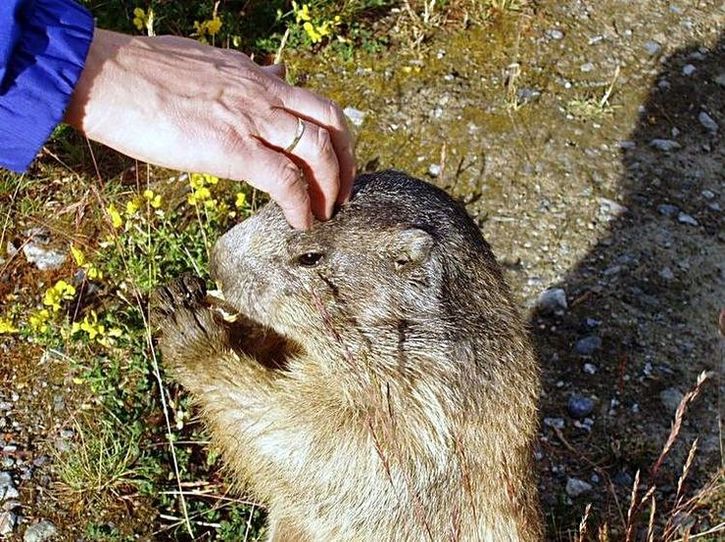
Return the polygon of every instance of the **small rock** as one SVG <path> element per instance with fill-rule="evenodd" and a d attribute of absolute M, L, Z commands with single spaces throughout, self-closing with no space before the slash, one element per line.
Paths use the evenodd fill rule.
<path fill-rule="evenodd" d="M 706 199 L 710 200 L 714 198 L 715 197 L 715 193 L 713 191 L 709 190 L 706 189 L 701 192 L 701 195 Z"/>
<path fill-rule="evenodd" d="M 553 417 L 545 417 L 543 420 L 544 425 L 550 427 L 562 430 L 565 426 L 565 421 L 563 418 Z"/>
<path fill-rule="evenodd" d="M 441 172 L 442 168 L 439 164 L 431 164 L 428 169 L 428 174 L 434 178 L 439 176 Z"/>
<path fill-rule="evenodd" d="M 345 108 L 344 107 L 343 112 L 350 121 L 354 126 L 359 127 L 363 124 L 366 114 L 366 113 L 355 108 L 349 106 Z"/>
<path fill-rule="evenodd" d="M 602 344 L 602 340 L 599 336 L 591 335 L 578 340 L 575 344 L 574 350 L 578 354 L 582 356 L 590 356 L 597 350 L 601 348 Z"/>
<path fill-rule="evenodd" d="M 725 72 L 723 72 L 716 76 L 714 80 L 715 83 L 722 87 L 725 87 Z"/>
<path fill-rule="evenodd" d="M 599 327 L 602 321 L 592 318 L 587 317 L 584 322 L 587 327 L 591 329 Z"/>
<path fill-rule="evenodd" d="M 662 45 L 656 41 L 652 40 L 648 40 L 644 45 L 644 49 L 650 56 L 654 56 L 660 53 L 662 49 Z"/>
<path fill-rule="evenodd" d="M 592 485 L 582 480 L 575 478 L 568 478 L 566 485 L 566 492 L 571 498 L 575 498 L 592 490 Z"/>
<path fill-rule="evenodd" d="M 665 152 L 669 152 L 681 148 L 681 145 L 676 141 L 668 139 L 654 139 L 650 141 L 650 145 L 656 149 Z"/>
<path fill-rule="evenodd" d="M 669 204 L 660 204 L 657 208 L 658 212 L 662 215 L 671 217 L 676 215 L 679 211 L 679 207 L 675 205 Z"/>
<path fill-rule="evenodd" d="M 561 30 L 557 29 L 552 29 L 546 32 L 551 39 L 556 40 L 560 40 L 564 38 L 564 34 Z"/>
<path fill-rule="evenodd" d="M 677 218 L 678 222 L 685 224 L 694 226 L 698 226 L 699 224 L 697 220 L 693 217 L 690 215 L 683 212 L 680 212 Z"/>
<path fill-rule="evenodd" d="M 715 120 L 707 113 L 707 112 L 703 111 L 698 114 L 698 119 L 702 126 L 709 131 L 714 133 L 718 131 L 719 127 Z"/>
<path fill-rule="evenodd" d="M 0 472 L 0 501 L 15 499 L 19 498 L 19 493 L 15 487 L 10 473 L 6 472 Z"/>
<path fill-rule="evenodd" d="M 42 542 L 51 538 L 56 534 L 56 528 L 53 523 L 47 520 L 43 520 L 27 528 L 24 534 L 23 539 L 24 542 Z"/>
<path fill-rule="evenodd" d="M 631 475 L 630 475 L 625 471 L 617 472 L 613 478 L 613 482 L 618 485 L 627 488 L 631 488 L 633 483 L 633 479 Z"/>
<path fill-rule="evenodd" d="M 536 304 L 539 311 L 545 313 L 562 314 L 568 307 L 565 289 L 560 288 L 546 289 L 540 295 Z"/>
<path fill-rule="evenodd" d="M 594 69 L 594 65 L 590 62 L 589 62 L 580 66 L 580 68 L 581 72 L 586 73 L 590 72 Z"/>
<path fill-rule="evenodd" d="M 674 413 L 677 409 L 683 397 L 682 392 L 675 388 L 668 388 L 660 392 L 659 396 L 662 403 L 669 413 Z"/>
<path fill-rule="evenodd" d="M 589 363 L 585 363 L 583 366 L 583 370 L 585 374 L 593 375 L 597 373 L 597 367 L 593 364 Z"/>
<path fill-rule="evenodd" d="M 696 71 L 696 67 L 695 66 L 691 64 L 686 64 L 682 69 L 682 74 L 685 76 L 690 76 Z"/>
<path fill-rule="evenodd" d="M 598 199 L 600 212 L 604 214 L 618 216 L 627 212 L 628 208 L 611 199 L 600 197 Z"/>
<path fill-rule="evenodd" d="M 662 278 L 669 281 L 674 279 L 674 274 L 670 267 L 666 266 L 660 270 L 658 274 Z"/>
<path fill-rule="evenodd" d="M 17 521 L 17 516 L 13 512 L 5 511 L 0 513 L 0 537 L 4 537 L 12 533 Z"/>
<path fill-rule="evenodd" d="M 569 399 L 567 405 L 568 412 L 571 417 L 579 419 L 586 417 L 591 413 L 594 407 L 594 401 L 590 398 L 578 394 L 574 394 Z"/>
<path fill-rule="evenodd" d="M 618 142 L 618 144 L 619 148 L 624 149 L 632 149 L 636 148 L 636 144 L 634 141 L 630 140 L 622 140 Z"/>

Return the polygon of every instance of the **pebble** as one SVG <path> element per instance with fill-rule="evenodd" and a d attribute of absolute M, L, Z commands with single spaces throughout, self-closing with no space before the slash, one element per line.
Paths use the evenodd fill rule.
<path fill-rule="evenodd" d="M 717 84 L 722 87 L 725 87 L 725 71 L 717 76 L 716 76 L 714 80 L 716 84 Z"/>
<path fill-rule="evenodd" d="M 674 279 L 674 274 L 670 267 L 666 266 L 665 266 L 658 273 L 660 277 L 664 279 L 669 281 Z"/>
<path fill-rule="evenodd" d="M 665 152 L 669 152 L 681 148 L 681 145 L 676 141 L 669 139 L 654 139 L 650 141 L 650 145 L 656 149 Z"/>
<path fill-rule="evenodd" d="M 547 32 L 547 33 L 550 38 L 554 40 L 560 40 L 564 38 L 564 34 L 561 30 L 557 29 L 552 29 Z"/>
<path fill-rule="evenodd" d="M 23 539 L 24 542 L 42 542 L 48 540 L 56 534 L 56 528 L 53 523 L 47 520 L 41 520 L 41 521 L 27 528 L 24 534 Z"/>
<path fill-rule="evenodd" d="M 701 194 L 704 198 L 709 200 L 714 198 L 715 197 L 715 193 L 713 191 L 709 190 L 706 189 L 701 192 Z"/>
<path fill-rule="evenodd" d="M 580 66 L 581 73 L 582 72 L 587 73 L 592 71 L 594 69 L 594 65 L 590 62 L 589 62 Z"/>
<path fill-rule="evenodd" d="M 679 208 L 675 205 L 669 204 L 660 204 L 657 208 L 658 212 L 662 215 L 671 217 L 675 215 L 679 212 Z"/>
<path fill-rule="evenodd" d="M 568 478 L 566 485 L 566 492 L 571 498 L 575 498 L 592 490 L 592 485 L 582 480 L 575 478 Z"/>
<path fill-rule="evenodd" d="M 719 127 L 715 120 L 707 113 L 707 112 L 703 111 L 698 114 L 698 119 L 702 126 L 709 131 L 714 133 L 718 131 Z"/>
<path fill-rule="evenodd" d="M 568 307 L 567 299 L 565 290 L 560 288 L 553 288 L 542 291 L 538 299 L 536 305 L 539 311 L 543 313 L 556 314 L 562 314 Z"/>
<path fill-rule="evenodd" d="M 568 412 L 571 417 L 579 419 L 584 418 L 590 414 L 594 407 L 594 400 L 579 394 L 575 394 L 569 397 L 567 405 Z"/>
<path fill-rule="evenodd" d="M 577 354 L 584 356 L 590 356 L 597 350 L 601 348 L 602 344 L 602 340 L 599 336 L 591 335 L 580 339 L 575 343 L 574 349 Z"/>
<path fill-rule="evenodd" d="M 660 53 L 662 49 L 662 45 L 656 41 L 650 40 L 644 44 L 644 48 L 647 53 L 652 56 L 656 55 Z"/>
<path fill-rule="evenodd" d="M 565 426 L 565 421 L 563 418 L 553 417 L 545 417 L 543 420 L 544 425 L 550 427 L 562 430 Z"/>
<path fill-rule="evenodd" d="M 440 174 L 442 169 L 440 165 L 438 164 L 431 164 L 428 169 L 428 174 L 433 177 L 438 177 Z"/>
<path fill-rule="evenodd" d="M 668 388 L 660 392 L 659 396 L 660 400 L 669 413 L 674 414 L 682 399 L 683 395 L 681 391 L 676 388 Z"/>
<path fill-rule="evenodd" d="M 697 220 L 693 217 L 690 215 L 683 212 L 679 212 L 677 219 L 680 223 L 694 226 L 698 226 L 699 224 Z"/>
<path fill-rule="evenodd" d="M 362 111 L 349 106 L 343 109 L 344 114 L 350 121 L 354 126 L 359 127 L 363 124 L 366 114 L 366 113 Z"/>
<path fill-rule="evenodd" d="M 67 258 L 67 254 L 51 248 L 47 247 L 51 239 L 50 233 L 46 230 L 42 228 L 31 228 L 25 232 L 29 239 L 23 244 L 22 251 L 25 257 L 28 262 L 35 265 L 41 271 L 57 269 L 63 265 Z"/>
<path fill-rule="evenodd" d="M 601 213 L 609 215 L 618 216 L 627 212 L 628 208 L 611 199 L 600 197 L 598 199 L 599 205 L 599 209 Z"/>
<path fill-rule="evenodd" d="M 615 474 L 613 478 L 613 482 L 618 485 L 622 486 L 630 489 L 633 483 L 633 479 L 631 475 L 625 471 L 621 471 Z"/>
<path fill-rule="evenodd" d="M 696 71 L 696 67 L 695 66 L 691 64 L 686 64 L 682 69 L 682 74 L 686 76 L 690 76 Z"/>
<path fill-rule="evenodd" d="M 0 472 L 0 501 L 15 499 L 19 498 L 19 494 L 13 483 L 10 473 L 6 472 Z"/>
<path fill-rule="evenodd" d="M 9 511 L 0 512 L 0 537 L 6 536 L 12 533 L 16 524 L 17 520 L 17 516 L 13 512 Z"/>

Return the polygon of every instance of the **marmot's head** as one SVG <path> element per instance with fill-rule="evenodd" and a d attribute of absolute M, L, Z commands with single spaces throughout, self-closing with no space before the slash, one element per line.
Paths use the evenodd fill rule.
<path fill-rule="evenodd" d="M 308 231 L 296 231 L 287 224 L 279 207 L 270 203 L 255 216 L 238 225 L 219 239 L 212 254 L 211 272 L 229 304 L 244 314 L 307 347 L 330 348 L 372 349 L 400 356 L 403 351 L 455 344 L 459 337 L 479 333 L 482 321 L 494 332 L 499 327 L 493 322 L 508 312 L 505 290 L 491 252 L 465 210 L 441 190 L 395 171 L 360 176 L 356 181 L 350 201 L 341 207 L 331 220 L 317 223 Z"/>

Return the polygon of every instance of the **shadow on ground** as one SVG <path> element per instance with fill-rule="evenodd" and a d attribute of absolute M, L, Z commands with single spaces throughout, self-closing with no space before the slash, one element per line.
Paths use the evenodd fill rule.
<path fill-rule="evenodd" d="M 623 142 L 621 154 L 625 172 L 619 187 L 622 198 L 604 205 L 612 216 L 610 231 L 558 285 L 567 295 L 569 308 L 556 314 L 538 312 L 530 321 L 542 362 L 545 392 L 542 401 L 542 500 L 549 517 L 550 538 L 568 538 L 586 502 L 594 500 L 593 516 L 619 517 L 624 524 L 633 476 L 641 468 L 643 481 L 649 482 L 648 473 L 667 438 L 678 399 L 693 385 L 699 372 L 722 369 L 722 352 L 717 332 L 717 313 L 724 304 L 725 254 L 721 205 L 725 165 L 722 132 L 725 127 L 725 39 L 722 35 L 715 48 L 707 49 L 694 46 L 679 50 L 664 61 L 628 141 Z M 690 476 L 689 490 L 697 488 L 719 467 L 721 446 L 718 425 L 718 384 L 714 377 L 689 411 L 676 446 L 656 480 L 659 507 L 664 513 L 672 506 L 678 478 L 693 439 L 699 437 L 699 452 Z M 575 478 L 593 486 L 571 500 L 555 489 Z M 588 413 L 587 398 L 594 398 L 592 414 Z M 550 427 L 564 422 L 565 428 L 559 431 Z M 615 535 L 622 525 L 609 525 Z M 700 531 L 708 525 L 700 523 L 693 532 Z M 678 518 L 686 526 L 692 518 Z"/>

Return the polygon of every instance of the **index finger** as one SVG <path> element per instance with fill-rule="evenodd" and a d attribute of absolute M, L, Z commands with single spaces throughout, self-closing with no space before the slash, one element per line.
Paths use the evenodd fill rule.
<path fill-rule="evenodd" d="M 350 194 L 356 170 L 353 149 L 353 139 L 342 111 L 335 103 L 308 90 L 289 86 L 287 91 L 281 96 L 285 109 L 301 118 L 315 123 L 325 128 L 330 136 L 334 151 L 338 159 L 340 180 L 338 193 L 335 198 L 338 203 L 346 202 Z M 331 200 L 336 195 L 327 194 Z"/>

